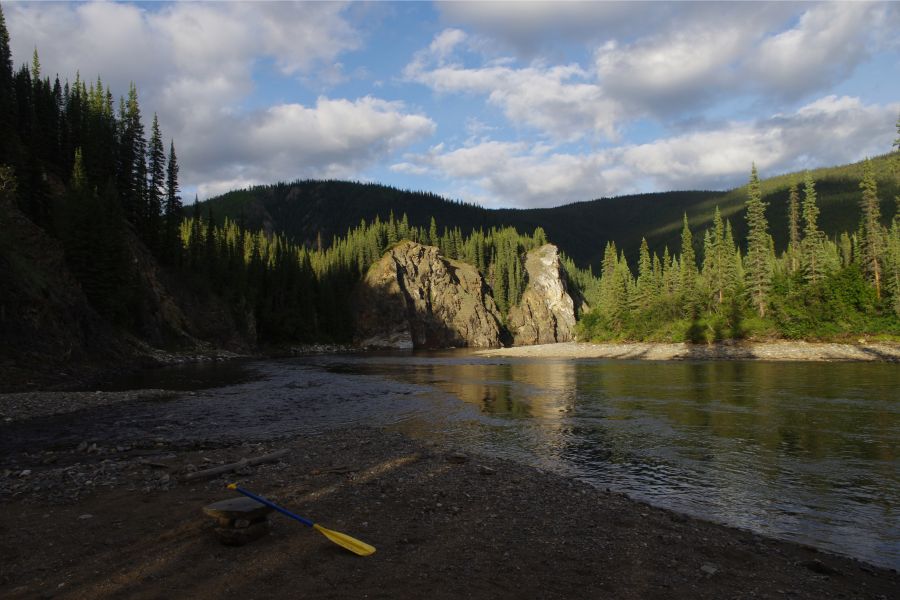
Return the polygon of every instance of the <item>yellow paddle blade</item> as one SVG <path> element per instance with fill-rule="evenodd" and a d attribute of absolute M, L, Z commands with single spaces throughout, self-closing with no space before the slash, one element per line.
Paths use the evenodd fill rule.
<path fill-rule="evenodd" d="M 360 556 L 367 556 L 372 554 L 376 551 L 375 547 L 342 533 L 330 530 L 314 523 L 313 528 L 322 534 L 334 543 Z"/>

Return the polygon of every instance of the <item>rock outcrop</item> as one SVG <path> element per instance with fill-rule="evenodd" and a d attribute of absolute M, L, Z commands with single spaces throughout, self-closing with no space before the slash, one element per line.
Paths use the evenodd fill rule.
<path fill-rule="evenodd" d="M 550 243 L 528 252 L 525 263 L 528 279 L 528 284 L 518 305 L 510 309 L 507 321 L 508 328 L 513 338 L 514 345 L 529 345 L 571 341 L 575 339 L 575 325 L 576 319 L 575 304 L 567 288 L 566 280 L 561 266 L 557 247 Z"/>
<path fill-rule="evenodd" d="M 357 291 L 354 301 L 356 317 L 356 344 L 365 347 L 416 348 L 473 347 L 496 347 L 501 345 L 500 315 L 481 275 L 474 266 L 442 257 L 437 248 L 404 240 L 392 248 L 371 267 Z"/>

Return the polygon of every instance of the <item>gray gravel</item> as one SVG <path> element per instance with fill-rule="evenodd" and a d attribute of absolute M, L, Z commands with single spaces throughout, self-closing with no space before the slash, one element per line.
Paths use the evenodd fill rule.
<path fill-rule="evenodd" d="M 76 411 L 138 400 L 159 399 L 171 398 L 179 394 L 173 391 L 157 389 L 143 389 L 134 391 L 112 392 L 28 392 L 0 394 L 0 422 L 8 423 L 27 419 L 71 413 Z"/>

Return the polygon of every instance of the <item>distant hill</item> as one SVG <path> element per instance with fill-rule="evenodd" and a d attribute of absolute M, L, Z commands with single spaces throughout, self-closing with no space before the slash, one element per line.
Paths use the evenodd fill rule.
<path fill-rule="evenodd" d="M 307 180 L 256 187 L 230 192 L 201 203 L 203 214 L 211 207 L 216 220 L 244 218 L 245 225 L 253 229 L 263 228 L 284 234 L 299 242 L 315 245 L 320 237 L 323 244 L 329 244 L 333 236 L 343 234 L 362 220 L 371 221 L 377 216 L 385 221 L 393 213 L 398 220 L 405 213 L 411 225 L 427 226 L 433 215 L 440 227 L 459 227 L 464 233 L 479 227 L 512 226 L 524 232 L 542 226 L 549 237 L 580 265 L 599 265 L 605 244 L 612 239 L 634 263 L 642 236 L 646 237 L 652 250 L 661 252 L 664 245 L 675 251 L 679 246 L 682 216 L 686 211 L 699 248 L 703 230 L 710 224 L 715 207 L 719 206 L 724 218 L 731 220 L 737 238 L 742 239 L 746 229 L 744 220 L 745 186 L 727 191 L 677 191 L 604 198 L 543 209 L 487 209 L 423 192 L 412 192 L 370 183 Z M 820 227 L 830 236 L 856 229 L 859 219 L 859 181 L 862 175 L 862 162 L 848 165 L 813 170 L 821 210 Z M 792 173 L 764 179 L 762 185 L 771 232 L 780 251 L 787 241 L 787 207 L 788 189 L 792 182 L 802 183 L 802 173 Z M 896 177 L 890 170 L 895 154 L 872 158 L 878 182 L 884 220 L 889 223 L 895 211 L 894 195 L 900 194 Z"/>

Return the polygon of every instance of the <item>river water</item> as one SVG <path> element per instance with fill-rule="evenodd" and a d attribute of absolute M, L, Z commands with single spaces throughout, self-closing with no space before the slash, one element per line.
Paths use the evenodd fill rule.
<path fill-rule="evenodd" d="M 157 437 L 172 441 L 221 443 L 286 435 L 310 435 L 331 427 L 371 425 L 396 429 L 414 437 L 446 441 L 473 452 L 490 453 L 554 471 L 658 505 L 719 522 L 860 558 L 900 570 L 900 367 L 881 363 L 675 362 L 482 358 L 465 351 L 438 353 L 334 355 L 289 360 L 160 369 L 123 386 L 199 390 L 174 400 L 136 403 L 5 428 L 0 452 L 45 445 L 67 446 L 89 438 L 110 441 Z"/>

